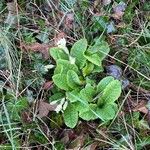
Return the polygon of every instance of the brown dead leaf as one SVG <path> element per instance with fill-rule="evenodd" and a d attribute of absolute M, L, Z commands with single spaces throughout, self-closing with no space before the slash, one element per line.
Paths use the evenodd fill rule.
<path fill-rule="evenodd" d="M 43 88 L 44 90 L 48 90 L 52 88 L 53 86 L 53 82 L 52 81 L 48 81 L 43 84 Z"/>
<path fill-rule="evenodd" d="M 137 112 L 138 111 L 143 113 L 146 114 L 148 113 L 148 109 L 144 106 L 139 107 L 138 105 L 138 107 L 133 109 L 133 111 Z"/>
<path fill-rule="evenodd" d="M 68 150 L 79 150 L 83 145 L 85 140 L 85 136 L 82 134 L 78 136 L 75 140 L 70 143 L 68 147 L 69 147 Z"/>
<path fill-rule="evenodd" d="M 147 102 L 143 100 L 133 108 L 134 113 L 135 112 L 141 112 L 145 114 L 148 114 L 148 108 L 146 106 Z"/>
<path fill-rule="evenodd" d="M 71 143 L 69 142 L 77 138 L 77 134 L 71 129 L 68 129 L 63 131 L 61 137 L 62 135 L 61 142 L 63 142 L 66 146 L 66 144 Z"/>
<path fill-rule="evenodd" d="M 7 18 L 5 22 L 6 23 L 10 25 L 10 26 L 13 25 L 17 24 L 17 17 L 16 17 L 18 9 L 17 11 L 18 7 L 17 6 L 17 1 L 13 1 L 7 0 L 6 3 L 7 1 L 7 5 L 8 13 Z"/>
<path fill-rule="evenodd" d="M 52 46 L 48 44 L 33 43 L 31 44 L 21 43 L 21 46 L 20 47 L 25 50 L 27 51 L 30 50 L 35 52 L 39 52 L 42 53 L 43 57 L 46 59 L 50 58 L 49 57 L 49 51 L 48 53 L 49 50 Z"/>
<path fill-rule="evenodd" d="M 25 111 L 21 113 L 21 117 L 24 123 L 28 123 L 32 122 L 32 119 L 29 112 Z"/>
<path fill-rule="evenodd" d="M 69 135 L 68 134 L 64 134 L 64 136 L 61 140 L 61 141 L 63 144 L 67 144 L 69 141 Z"/>
<path fill-rule="evenodd" d="M 56 109 L 57 105 L 58 104 L 52 104 L 54 105 L 44 102 L 45 101 L 41 101 L 39 102 L 38 113 L 39 111 L 38 116 L 41 118 L 48 115 L 49 111 L 54 111 Z"/>

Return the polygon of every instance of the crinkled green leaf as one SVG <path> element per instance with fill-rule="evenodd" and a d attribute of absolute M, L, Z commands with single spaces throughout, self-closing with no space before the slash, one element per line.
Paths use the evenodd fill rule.
<path fill-rule="evenodd" d="M 97 115 L 104 121 L 110 120 L 114 118 L 117 111 L 117 106 L 114 102 L 113 104 L 107 104 L 105 105 L 101 108 L 97 107 L 96 112 Z"/>
<path fill-rule="evenodd" d="M 78 101 L 78 100 L 75 96 L 71 96 L 74 95 L 79 96 L 80 89 L 79 91 L 79 89 L 75 89 L 75 90 L 67 92 L 66 93 L 66 98 L 70 100 L 68 101 L 72 102 L 70 103 Z"/>
<path fill-rule="evenodd" d="M 92 73 L 96 73 L 103 72 L 104 69 L 103 69 L 102 65 L 100 66 L 95 65 L 93 70 Z"/>
<path fill-rule="evenodd" d="M 90 55 L 86 54 L 84 55 L 87 60 L 94 64 L 98 66 L 101 66 L 101 59 L 98 55 L 97 53 Z"/>
<path fill-rule="evenodd" d="M 83 76 L 86 76 L 90 74 L 90 72 L 91 74 L 94 68 L 94 64 L 90 63 L 91 62 L 86 62 L 86 66 L 82 69 Z"/>
<path fill-rule="evenodd" d="M 99 60 L 101 61 L 106 57 L 110 50 L 108 43 L 99 39 L 95 42 L 95 44 L 94 45 L 89 47 L 86 53 L 89 55 L 96 54 L 99 56 Z"/>
<path fill-rule="evenodd" d="M 57 60 L 57 67 L 55 69 L 54 74 L 61 74 L 59 73 L 64 74 L 65 74 L 70 70 L 72 70 L 76 72 L 76 73 L 80 72 L 78 71 L 78 67 L 74 64 L 71 64 L 68 60 L 64 60 L 61 59 Z"/>
<path fill-rule="evenodd" d="M 84 102 L 84 100 L 79 100 L 81 101 L 77 100 L 80 98 L 77 96 L 73 96 L 71 96 L 75 98 L 76 97 L 76 99 L 77 101 L 73 103 L 75 107 L 78 112 L 80 111 L 81 112 L 87 111 L 89 108 L 88 107 L 89 105 L 87 101 Z"/>
<path fill-rule="evenodd" d="M 72 97 L 76 98 L 77 101 L 73 103 L 76 109 L 79 113 L 79 115 L 82 119 L 87 120 L 93 120 L 98 118 L 102 120 L 103 121 L 113 119 L 117 110 L 117 105 L 115 103 L 111 103 L 103 105 L 103 107 L 98 107 L 97 104 L 90 104 L 86 101 L 81 98 L 80 97 L 73 94 L 72 93 Z"/>
<path fill-rule="evenodd" d="M 91 46 L 89 46 L 89 47 L 86 52 L 86 53 L 90 55 L 91 54 L 97 53 L 101 45 L 101 43 L 99 39 L 97 40 L 96 40 L 95 44 Z"/>
<path fill-rule="evenodd" d="M 80 117 L 84 120 L 88 121 L 90 120 L 94 120 L 98 118 L 102 120 L 103 121 L 105 121 L 110 120 L 114 118 L 117 111 L 117 106 L 114 102 L 113 104 L 105 105 L 101 108 L 100 108 L 95 104 L 90 104 L 89 106 L 89 110 L 88 108 L 84 109 L 80 109 L 79 113 L 79 117 Z"/>
<path fill-rule="evenodd" d="M 73 128 L 77 125 L 78 119 L 78 113 L 76 109 L 73 104 L 69 104 L 65 110 L 63 115 L 65 124 L 69 127 L 72 128 Z"/>
<path fill-rule="evenodd" d="M 86 77 L 86 84 L 91 84 L 89 85 L 95 86 L 96 85 L 95 80 L 88 77 Z"/>
<path fill-rule="evenodd" d="M 86 62 L 86 58 L 84 56 L 84 52 L 86 51 L 87 47 L 87 40 L 86 39 L 82 39 L 80 40 L 75 43 L 74 44 L 72 47 L 70 52 L 71 56 L 75 57 L 77 66 L 81 69 L 82 68 L 83 68 Z"/>
<path fill-rule="evenodd" d="M 64 50 L 58 47 L 52 47 L 54 48 L 50 48 L 49 53 L 50 51 L 50 54 L 53 58 L 54 59 L 57 61 L 59 59 L 63 59 L 68 60 L 68 55 L 63 51 Z"/>
<path fill-rule="evenodd" d="M 58 74 L 62 74 L 63 72 L 63 67 L 64 69 L 63 65 L 59 64 L 58 63 L 54 71 L 54 75 Z"/>
<path fill-rule="evenodd" d="M 101 40 L 100 45 L 98 52 L 98 56 L 99 56 L 101 61 L 106 57 L 110 50 L 108 43 L 104 41 L 102 41 Z"/>
<path fill-rule="evenodd" d="M 72 70 L 69 70 L 67 73 L 67 84 L 68 84 L 70 88 L 74 89 L 80 86 L 78 85 L 81 85 L 81 82 L 76 72 Z"/>
<path fill-rule="evenodd" d="M 79 113 L 79 117 L 83 119 L 84 120 L 88 121 L 97 119 L 99 117 L 97 116 L 96 116 L 94 112 L 96 112 L 97 105 L 95 104 L 90 104 L 89 107 L 89 109 L 80 110 Z"/>
<path fill-rule="evenodd" d="M 85 100 L 90 102 L 91 101 L 92 101 L 94 96 L 96 93 L 96 91 L 94 87 L 89 84 L 87 84 L 84 89 L 83 88 L 80 92 L 81 98 Z"/>
<path fill-rule="evenodd" d="M 75 102 L 76 100 L 75 105 L 76 103 L 76 109 L 78 109 L 79 110 L 83 108 L 85 110 L 86 107 L 87 109 L 89 105 L 87 100 L 81 98 L 80 94 L 76 94 L 76 92 L 70 92 L 69 95 Z"/>
<path fill-rule="evenodd" d="M 67 75 L 65 74 L 57 74 L 52 77 L 54 84 L 56 84 L 56 86 L 57 86 L 61 89 L 68 91 L 70 88 L 67 83 Z"/>
<path fill-rule="evenodd" d="M 97 93 L 99 93 L 103 91 L 110 82 L 114 80 L 115 79 L 111 76 L 109 76 L 104 78 L 98 83 L 97 88 Z"/>
<path fill-rule="evenodd" d="M 105 101 L 105 103 L 112 103 L 119 98 L 119 97 L 121 93 L 121 82 L 117 80 L 114 80 L 110 82 L 103 91 L 103 93 L 99 100 L 98 101 L 98 106 L 99 104 L 99 103 L 102 101 L 100 100 Z"/>

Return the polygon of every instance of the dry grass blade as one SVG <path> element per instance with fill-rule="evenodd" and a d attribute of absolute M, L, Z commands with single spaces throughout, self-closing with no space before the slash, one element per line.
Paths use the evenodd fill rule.
<path fill-rule="evenodd" d="M 17 8 L 16 10 L 17 6 L 16 8 L 17 4 L 17 1 L 15 0 L 12 1 L 7 3 L 8 15 L 6 20 L 5 23 L 9 24 L 11 27 L 11 25 L 15 25 L 17 22 L 17 16 L 16 18 L 17 14 Z"/>

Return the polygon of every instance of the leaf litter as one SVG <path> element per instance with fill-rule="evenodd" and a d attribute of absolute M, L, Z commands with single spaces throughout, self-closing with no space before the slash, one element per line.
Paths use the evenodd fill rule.
<path fill-rule="evenodd" d="M 107 66 L 106 64 L 107 75 L 110 75 L 123 82 L 122 83 L 124 92 L 131 90 L 132 92 L 130 96 L 132 97 L 131 102 L 132 100 L 132 107 L 131 111 L 135 112 L 139 112 L 142 114 L 147 115 L 147 118 L 144 118 L 150 123 L 150 112 L 148 104 L 148 98 L 140 97 L 140 95 L 145 95 L 150 93 L 149 89 L 146 89 L 136 85 L 136 83 L 132 83 L 133 78 L 136 76 L 133 72 L 129 83 L 128 77 L 124 76 L 123 72 L 123 68 L 118 66 L 114 60 L 112 59 L 110 64 Z M 56 45 L 61 47 L 70 44 L 67 39 L 68 37 L 74 41 L 76 40 L 77 36 L 74 36 L 72 33 L 73 28 L 77 26 L 76 18 L 72 12 L 70 11 L 66 13 L 63 7 L 63 11 L 59 12 L 58 23 L 62 19 L 60 14 L 66 14 L 63 23 L 64 30 L 60 27 L 55 34 L 54 39 L 52 36 L 53 44 L 49 44 L 49 40 L 47 44 L 43 43 L 39 43 L 37 42 L 29 44 L 24 42 L 19 46 L 26 51 L 30 50 L 34 52 L 42 53 L 45 60 L 50 59 L 48 50 Z M 126 10 L 129 6 L 123 1 L 116 3 L 110 0 L 102 0 L 102 4 L 107 7 L 111 6 L 113 4 L 112 8 L 113 14 L 109 15 L 114 18 L 113 22 L 109 17 L 110 20 L 106 24 L 108 36 L 121 37 L 120 33 L 124 33 L 121 30 L 126 28 L 126 25 L 123 19 L 124 15 L 126 15 Z M 76 134 L 76 130 L 80 130 L 78 125 L 76 129 L 71 129 L 72 134 L 68 133 L 67 132 L 64 126 L 62 126 L 63 130 L 67 135 L 63 135 L 65 139 L 64 141 L 62 138 L 62 142 L 71 149 L 83 149 L 81 150 L 88 149 L 94 149 L 98 148 L 100 143 L 94 142 L 95 134 L 100 139 L 102 138 L 97 134 L 93 133 L 90 137 L 93 140 L 86 141 L 85 135 L 80 134 Z M 43 117 L 49 117 L 49 113 L 56 111 L 57 113 L 61 113 L 65 110 L 64 106 L 65 100 L 63 99 L 60 104 L 54 102 L 50 103 L 47 101 L 39 101 L 38 110 L 38 117 L 42 118 Z M 51 79 L 45 81 L 42 87 L 42 90 L 45 90 L 47 93 L 55 91 L 52 80 Z M 108 12 L 97 8 L 100 2 L 93 1 L 95 8 L 91 11 L 96 11 L 92 14 L 98 14 L 103 15 L 108 13 Z M 28 123 L 32 122 L 32 118 L 28 112 L 24 111 L 21 115 L 24 122 Z M 113 45 L 116 45 L 116 51 L 119 45 L 112 40 L 110 43 L 109 43 L 113 50 Z M 95 123 L 100 125 L 102 127 L 107 127 L 107 123 L 102 125 L 96 119 Z M 79 124 L 79 125 L 84 124 L 84 129 L 88 126 L 82 119 Z M 110 133 L 106 133 L 107 137 L 111 137 L 112 139 L 113 132 L 110 129 Z M 56 137 L 62 130 L 55 129 Z M 96 32 L 92 36 L 100 32 L 96 29 L 88 31 Z M 138 96 L 138 104 L 134 96 L 133 96 L 135 92 Z M 80 27 L 76 28 L 78 35 L 81 36 L 81 30 L 77 30 Z M 87 2 L 80 2 L 79 6 L 84 3 L 84 7 L 86 8 Z M 59 0 L 55 8 L 59 9 Z M 116 20 L 123 21 L 116 25 Z M 53 12 L 53 8 L 49 7 L 49 11 Z M 95 132 L 96 127 L 90 132 Z M 121 130 L 121 135 L 125 134 Z M 53 15 L 57 18 L 57 15 L 55 16 L 56 11 Z M 38 36 L 39 40 L 43 37 Z M 51 2 L 49 6 L 54 5 Z M 116 38 L 118 43 L 119 39 L 120 38 Z M 78 16 L 78 20 L 82 16 Z M 92 122 L 88 123 L 92 126 Z M 91 134 L 87 131 L 87 135 Z M 113 140 L 117 140 L 113 136 Z M 92 25 L 89 19 L 88 22 Z M 113 128 L 114 132 L 117 129 Z M 76 4 L 75 0 L 73 4 Z M 69 5 L 65 9 L 71 6 Z M 53 24 L 53 20 L 52 24 L 53 26 L 56 22 Z M 117 27 L 117 32 L 115 28 L 115 27 Z M 87 146 L 84 146 L 85 142 Z M 89 12 L 87 10 L 84 12 Z M 118 138 L 116 134 L 115 137 Z M 124 46 L 122 45 L 121 49 Z M 15 12 L 13 15 L 17 13 Z M 60 139 L 55 137 L 56 139 Z M 105 148 L 110 144 L 107 145 Z M 110 134 L 112 132 L 112 135 Z"/>

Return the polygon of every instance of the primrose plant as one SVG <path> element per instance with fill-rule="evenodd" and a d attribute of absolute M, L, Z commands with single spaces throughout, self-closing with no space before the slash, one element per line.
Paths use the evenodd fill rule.
<path fill-rule="evenodd" d="M 52 77 L 53 81 L 57 88 L 58 94 L 57 92 L 49 99 L 57 100 L 61 97 L 65 103 L 65 108 L 61 107 L 62 109 L 64 121 L 68 127 L 73 128 L 77 125 L 79 118 L 88 121 L 90 120 L 101 119 L 101 121 L 108 121 L 114 118 L 117 111 L 117 105 L 115 102 L 119 97 L 121 93 L 121 85 L 120 81 L 116 80 L 112 76 L 108 76 L 104 78 L 98 83 L 95 81 L 90 79 L 94 73 L 103 72 L 102 61 L 106 56 L 109 52 L 109 47 L 107 42 L 101 40 L 97 40 L 94 45 L 88 47 L 87 40 L 85 39 L 81 39 L 75 43 L 72 47 L 70 51 L 64 46 L 54 47 L 50 49 L 50 54 L 56 62 L 56 67 L 54 71 L 54 75 Z"/>

